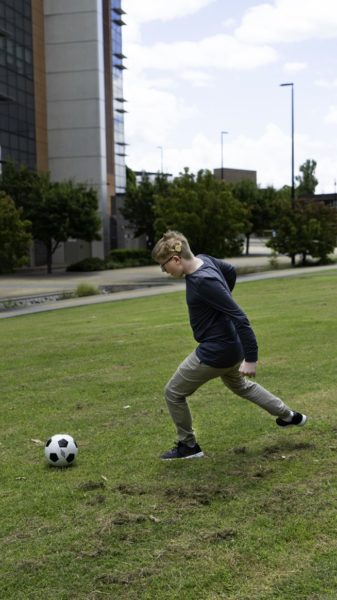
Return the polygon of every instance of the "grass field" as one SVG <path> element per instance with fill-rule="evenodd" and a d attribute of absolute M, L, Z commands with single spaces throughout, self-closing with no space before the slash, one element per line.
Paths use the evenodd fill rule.
<path fill-rule="evenodd" d="M 13 318 L 1 322 L 1 516 L 0 600 L 97 600 L 101 599 L 160 600 L 335 600 L 337 596 L 336 493 L 337 438 L 336 375 L 337 320 L 336 315 L 337 282 L 336 271 L 236 285 L 235 297 L 249 315 L 259 341 L 260 353 L 258 381 L 311 418 L 305 428 L 280 430 L 268 414 L 225 391 L 219 380 L 206 384 L 190 400 L 199 442 L 208 456 L 202 460 L 162 463 L 157 456 L 174 444 L 174 431 L 161 395 L 164 384 L 182 358 L 194 348 L 183 293 L 179 293 Z M 43 443 L 52 433 L 72 433 L 79 445 L 78 461 L 69 469 L 48 468 L 43 455 Z"/>

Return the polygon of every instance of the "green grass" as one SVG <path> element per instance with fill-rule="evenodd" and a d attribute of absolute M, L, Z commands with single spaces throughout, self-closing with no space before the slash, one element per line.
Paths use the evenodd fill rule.
<path fill-rule="evenodd" d="M 217 380 L 200 389 L 190 400 L 199 441 L 208 456 L 203 460 L 162 463 L 157 456 L 174 442 L 174 431 L 162 399 L 162 387 L 182 358 L 194 348 L 183 293 L 177 293 L 14 318 L 1 321 L 1 486 L 0 490 L 1 534 L 0 596 L 2 600 L 97 600 L 101 599 L 160 600 L 335 600 L 337 587 L 336 506 L 337 425 L 336 390 L 337 288 L 336 272 L 238 284 L 234 296 L 247 312 L 257 334 L 260 350 L 258 381 L 311 417 L 305 429 L 279 430 L 267 413 L 227 392 Z M 40 442 L 59 432 L 71 433 L 79 444 L 78 462 L 66 470 L 47 467 Z"/>

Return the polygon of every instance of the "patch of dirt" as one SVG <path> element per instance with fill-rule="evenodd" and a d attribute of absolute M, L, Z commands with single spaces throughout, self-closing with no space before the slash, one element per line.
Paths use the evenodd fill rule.
<path fill-rule="evenodd" d="M 267 446 L 263 449 L 263 454 L 266 456 L 270 455 L 274 455 L 280 453 L 295 451 L 300 450 L 311 450 L 315 448 L 315 445 L 309 442 L 297 442 L 299 443 L 289 441 L 279 445 L 275 445 Z"/>
<path fill-rule="evenodd" d="M 128 511 L 120 511 L 111 516 L 105 517 L 99 519 L 99 535 L 111 533 L 116 527 L 127 525 L 133 525 L 146 522 L 149 518 L 147 515 L 127 512 Z"/>
<path fill-rule="evenodd" d="M 87 503 L 87 505 L 91 505 L 92 506 L 104 504 L 106 500 L 106 498 L 104 495 L 100 494 L 90 499 Z"/>
<path fill-rule="evenodd" d="M 240 447 L 237 447 L 233 448 L 233 453 L 238 455 L 239 454 L 245 454 L 247 452 L 247 448 L 244 446 Z"/>
<path fill-rule="evenodd" d="M 137 523 L 141 523 L 145 522 L 148 518 L 146 515 L 141 514 L 137 514 L 125 512 L 120 512 L 116 514 L 112 517 L 111 522 L 115 525 L 123 525 L 131 523 L 132 524 Z"/>
<path fill-rule="evenodd" d="M 115 491 L 122 493 L 121 494 L 133 496 L 144 495 L 147 493 L 147 490 L 137 485 L 136 485 L 119 484 L 119 485 L 115 487 Z"/>
<path fill-rule="evenodd" d="M 99 548 L 92 549 L 85 551 L 81 551 L 78 556 L 78 558 L 91 558 L 95 559 L 104 554 L 105 554 L 106 550 L 102 547 L 97 547 Z"/>
<path fill-rule="evenodd" d="M 226 499 L 233 498 L 233 493 L 231 490 L 217 486 L 210 485 L 199 485 L 192 487 L 185 487 L 169 488 L 165 490 L 164 494 L 166 497 L 175 501 L 180 501 L 184 503 L 195 504 L 208 505 L 217 498 Z"/>
<path fill-rule="evenodd" d="M 88 482 L 80 484 L 78 487 L 79 490 L 84 491 L 91 491 L 99 489 L 103 489 L 105 488 L 105 484 L 103 481 L 101 482 L 88 481 Z"/>
<path fill-rule="evenodd" d="M 208 541 L 212 543 L 220 541 L 233 541 L 237 536 L 237 531 L 233 529 L 225 529 L 216 531 L 212 532 L 209 532 L 202 535 L 200 537 L 201 540 Z"/>
<path fill-rule="evenodd" d="M 42 560 L 28 559 L 24 559 L 22 560 L 17 562 L 16 565 L 16 569 L 28 573 L 33 572 L 42 567 L 43 567 L 44 564 Z"/>

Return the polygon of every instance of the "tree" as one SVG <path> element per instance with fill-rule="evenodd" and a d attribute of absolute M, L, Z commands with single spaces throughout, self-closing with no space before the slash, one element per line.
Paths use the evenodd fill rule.
<path fill-rule="evenodd" d="M 152 183 L 148 175 L 145 171 L 142 176 L 141 181 L 137 184 L 135 173 L 127 167 L 127 176 L 126 195 L 124 205 L 120 210 L 121 214 L 126 219 L 133 229 L 134 237 L 138 237 L 142 235 L 146 235 L 147 244 L 149 248 L 153 248 L 155 241 L 154 223 L 155 217 L 154 211 L 155 195 L 158 194 L 165 195 L 170 184 L 169 184 L 165 175 L 158 173 Z"/>
<path fill-rule="evenodd" d="M 313 195 L 318 184 L 318 181 L 315 175 L 315 171 L 317 164 L 315 160 L 307 159 L 299 168 L 301 175 L 296 176 L 296 180 L 298 181 L 297 194 L 298 196 L 303 195 Z"/>
<path fill-rule="evenodd" d="M 259 189 L 259 193 L 262 198 L 262 201 L 266 211 L 264 229 L 274 229 L 276 221 L 283 210 L 291 207 L 291 189 L 289 186 L 285 186 L 280 189 L 276 189 L 272 186 L 267 186 L 269 187 Z"/>
<path fill-rule="evenodd" d="M 182 231 L 188 238 L 195 253 L 204 252 L 223 257 L 241 253 L 242 243 L 239 236 L 245 228 L 246 212 L 245 208 L 234 198 L 230 187 L 215 179 L 211 172 L 200 170 L 196 176 L 187 169 L 171 183 L 165 195 L 159 193 L 155 197 L 155 231 L 157 240 L 168 229 L 176 229 Z"/>
<path fill-rule="evenodd" d="M 76 184 L 71 181 L 67 181 L 59 183 L 51 183 L 48 177 L 41 176 L 40 183 L 33 191 L 31 198 L 31 204 L 29 214 L 32 221 L 34 239 L 42 241 L 46 248 L 47 254 L 47 269 L 49 274 L 52 269 L 52 257 L 59 245 L 65 242 L 70 238 L 81 239 L 89 242 L 101 239 L 99 234 L 100 220 L 97 212 L 98 206 L 98 200 L 96 191 L 81 184 Z"/>
<path fill-rule="evenodd" d="M 22 266 L 27 262 L 29 246 L 31 241 L 30 226 L 30 222 L 22 219 L 22 211 L 17 209 L 13 200 L 3 192 L 0 192 L 0 274 L 13 272 L 16 267 Z"/>
<path fill-rule="evenodd" d="M 22 209 L 24 217 L 32 223 L 32 233 L 34 240 L 42 242 L 46 248 L 47 258 L 47 270 L 50 274 L 52 270 L 52 256 L 61 243 L 65 242 L 70 238 L 76 238 L 88 241 L 100 239 L 99 231 L 100 221 L 97 211 L 98 207 L 98 200 L 96 191 L 81 184 L 77 184 L 70 181 L 60 182 L 51 182 L 49 174 L 40 174 L 23 166 L 18 167 L 13 164 L 7 163 L 2 173 L 1 187 L 9 193 L 14 200 L 17 207 Z"/>
<path fill-rule="evenodd" d="M 237 198 L 246 209 L 247 213 L 246 227 L 244 232 L 246 239 L 246 255 L 249 255 L 249 246 L 251 234 L 254 233 L 257 235 L 261 234 L 270 227 L 270 215 L 266 201 L 266 197 L 254 182 L 250 180 L 243 180 L 233 185 L 233 193 L 235 198 Z"/>
<path fill-rule="evenodd" d="M 274 238 L 267 242 L 268 246 L 281 253 L 290 256 L 302 255 L 302 265 L 306 264 L 308 255 L 323 262 L 327 260 L 328 255 L 333 252 L 336 245 L 337 229 L 337 213 L 336 209 L 314 201 L 297 200 L 296 204 L 294 209 L 289 208 L 283 211 L 276 224 L 276 233 Z"/>

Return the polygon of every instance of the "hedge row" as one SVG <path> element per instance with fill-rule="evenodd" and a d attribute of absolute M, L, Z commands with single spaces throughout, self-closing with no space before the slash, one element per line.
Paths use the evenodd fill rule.
<path fill-rule="evenodd" d="M 87 258 L 68 266 L 66 271 L 79 272 L 99 271 L 103 270 L 123 268 L 131 267 L 144 266 L 154 264 L 149 250 L 141 249 L 116 249 L 111 251 L 106 259 L 104 260 L 97 257 Z"/>

